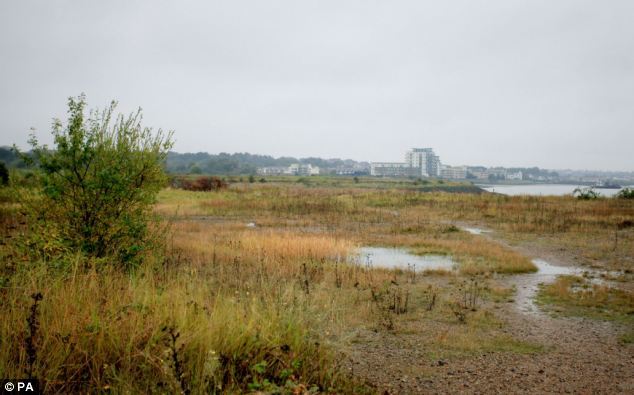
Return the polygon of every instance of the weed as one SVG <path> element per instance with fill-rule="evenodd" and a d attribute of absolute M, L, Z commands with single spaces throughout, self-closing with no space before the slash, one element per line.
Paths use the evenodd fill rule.
<path fill-rule="evenodd" d="M 415 264 L 409 264 L 408 262 L 407 267 L 407 277 L 409 281 L 411 284 L 415 284 L 416 282 L 416 268 Z"/>
<path fill-rule="evenodd" d="M 468 309 L 473 311 L 477 311 L 478 300 L 481 295 L 482 288 L 479 283 L 477 279 L 472 278 L 467 282 L 466 280 L 459 288 L 459 290 L 462 294 L 462 298 L 460 304 L 463 309 Z"/>
<path fill-rule="evenodd" d="M 300 283 L 301 283 L 302 288 L 306 294 L 306 295 L 310 295 L 310 291 L 309 276 L 307 267 L 306 262 L 302 262 L 302 269 L 303 277 Z"/>
<path fill-rule="evenodd" d="M 38 313 L 38 304 L 43 298 L 42 292 L 38 292 L 31 295 L 33 301 L 30 308 L 30 313 L 27 319 L 29 333 L 26 339 L 26 348 L 28 368 L 27 374 L 29 378 L 33 378 L 33 369 L 37 359 L 36 336 L 40 325 Z"/>
<path fill-rule="evenodd" d="M 466 321 L 466 313 L 463 307 L 458 303 L 453 302 L 455 303 L 450 303 L 449 306 L 451 310 L 454 315 L 458 320 L 458 322 L 464 324 Z"/>
<path fill-rule="evenodd" d="M 166 325 L 162 329 L 166 336 L 165 340 L 171 362 L 171 366 L 174 377 L 179 385 L 181 391 L 180 392 L 187 395 L 191 392 L 186 378 L 186 374 L 184 371 L 182 357 L 178 355 L 183 352 L 184 345 L 177 347 L 177 341 L 181 334 L 171 325 Z"/>
<path fill-rule="evenodd" d="M 408 309 L 409 297 L 409 290 L 404 291 L 399 287 L 395 287 L 392 291 L 390 296 L 392 301 L 389 309 L 396 314 L 402 314 L 406 313 Z"/>
<path fill-rule="evenodd" d="M 373 287 L 370 289 L 371 293 L 372 300 L 374 304 L 376 313 L 377 313 L 380 326 L 385 327 L 388 331 L 394 330 L 395 326 L 394 321 L 390 312 L 390 306 L 386 302 L 386 296 L 385 291 L 382 292 Z"/>
<path fill-rule="evenodd" d="M 335 284 L 336 288 L 341 288 L 342 284 L 342 280 L 341 275 L 339 269 L 339 262 L 340 258 L 338 255 L 337 257 L 334 264 L 335 274 Z"/>
<path fill-rule="evenodd" d="M 423 295 L 423 302 L 425 306 L 426 311 L 432 311 L 434 308 L 436 304 L 437 296 L 437 290 L 431 285 L 430 285 L 424 290 Z"/>

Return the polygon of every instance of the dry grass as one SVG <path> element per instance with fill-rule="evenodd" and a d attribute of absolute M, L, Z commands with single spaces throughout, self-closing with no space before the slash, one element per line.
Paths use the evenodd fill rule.
<path fill-rule="evenodd" d="M 423 242 L 423 246 L 412 249 L 414 252 L 420 255 L 442 252 L 450 254 L 459 262 L 459 268 L 462 274 L 473 275 L 491 273 L 520 273 L 533 272 L 537 270 L 536 266 L 526 257 L 512 250 L 505 248 L 498 244 L 482 238 L 471 237 L 467 240 L 442 240 L 434 239 Z"/>
<path fill-rule="evenodd" d="M 333 330 L 331 323 L 337 312 L 323 304 L 333 299 L 320 292 L 306 296 L 295 282 L 271 281 L 261 288 L 249 287 L 249 281 L 242 288 L 229 287 L 233 282 L 226 278 L 208 278 L 187 265 L 164 272 L 149 266 L 133 277 L 116 271 L 58 276 L 41 267 L 34 267 L 28 273 L 16 274 L 3 292 L 3 315 L 12 319 L 1 321 L 0 374 L 4 377 L 24 377 L 29 356 L 24 347 L 29 332 L 26 326 L 31 294 L 39 291 L 43 296 L 38 317 L 39 327 L 35 337 L 36 351 L 34 375 L 44 382 L 46 392 L 98 392 L 114 387 L 119 392 L 146 393 L 159 392 L 181 392 L 184 388 L 195 393 L 207 392 L 211 389 L 241 392 L 265 379 L 283 387 L 290 378 L 289 389 L 315 385 L 325 388 L 345 388 L 347 379 L 336 372 L 334 356 L 328 349 L 317 344 L 327 343 L 323 334 Z M 171 357 L 173 347 L 183 368 L 182 378 L 178 375 Z M 179 334 L 176 344 L 171 346 L 167 328 Z M 264 361 L 268 368 L 256 374 L 253 366 Z"/>

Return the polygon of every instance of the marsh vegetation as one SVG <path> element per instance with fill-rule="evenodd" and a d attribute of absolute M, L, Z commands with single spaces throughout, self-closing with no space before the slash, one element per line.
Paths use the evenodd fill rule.
<path fill-rule="evenodd" d="M 511 356 L 540 355 L 550 351 L 539 342 L 508 331 L 515 291 L 508 280 L 538 270 L 526 248 L 547 253 L 559 252 L 578 264 L 619 271 L 618 281 L 597 285 L 576 277 L 563 277 L 544 287 L 539 299 L 545 309 L 555 306 L 567 315 L 616 320 L 625 326 L 622 339 L 631 339 L 634 229 L 626 224 L 634 218 L 631 199 L 576 199 L 572 197 L 531 197 L 420 191 L 416 181 L 318 177 L 304 182 L 273 178 L 264 183 L 234 180 L 219 181 L 216 187 L 169 188 L 160 170 L 134 181 L 134 167 L 116 168 L 110 164 L 133 159 L 141 170 L 154 169 L 170 141 L 153 138 L 132 119 L 118 121 L 134 129 L 136 138 L 154 143 L 135 145 L 134 138 L 107 140 L 102 152 L 94 149 L 100 127 L 83 128 L 76 102 L 67 130 L 59 126 L 59 144 L 82 155 L 70 156 L 58 149 L 56 158 L 42 149 L 39 169 L 35 176 L 14 173 L 10 185 L 0 190 L 2 236 L 0 278 L 0 377 L 36 377 L 47 392 L 183 393 L 306 392 L 357 393 L 381 391 L 386 382 L 373 378 L 373 371 L 358 366 L 359 360 L 388 362 L 402 355 L 394 342 L 406 341 L 416 349 L 417 364 L 406 367 L 410 377 L 434 377 L 438 368 L 483 354 Z M 390 268 L 347 259 L 362 247 L 398 248 L 421 257 L 443 256 L 455 263 L 455 269 L 438 268 L 423 270 L 414 264 Z M 497 238 L 462 230 L 461 225 L 486 226 Z M 126 140 L 131 150 L 117 151 Z M 115 188 L 119 198 L 111 200 L 111 188 Z"/>

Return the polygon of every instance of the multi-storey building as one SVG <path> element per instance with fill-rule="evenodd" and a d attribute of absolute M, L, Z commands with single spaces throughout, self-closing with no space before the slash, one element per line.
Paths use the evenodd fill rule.
<path fill-rule="evenodd" d="M 439 157 L 434 153 L 432 148 L 413 148 L 405 153 L 405 161 L 412 167 L 420 169 L 420 176 L 431 177 L 436 177 L 440 176 L 441 166 Z"/>
<path fill-rule="evenodd" d="M 403 176 L 426 177 L 436 177 L 440 176 L 441 163 L 438 156 L 434 154 L 433 149 L 429 148 L 413 148 L 405 153 L 405 162 L 377 162 L 371 163 L 370 174 L 376 176 Z"/>

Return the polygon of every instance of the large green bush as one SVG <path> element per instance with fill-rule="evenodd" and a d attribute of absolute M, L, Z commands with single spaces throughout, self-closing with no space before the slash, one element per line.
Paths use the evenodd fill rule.
<path fill-rule="evenodd" d="M 172 135 L 141 126 L 141 110 L 127 116 L 114 114 L 117 103 L 113 102 L 103 111 L 91 111 L 87 117 L 85 113 L 85 96 L 68 100 L 68 120 L 65 125 L 59 120 L 54 120 L 52 132 L 55 146 L 53 150 L 41 145 L 33 134 L 29 142 L 32 148 L 31 163 L 39 170 L 42 182 L 42 189 L 37 216 L 49 228 L 55 226 L 55 233 L 67 247 L 97 258 L 108 257 L 125 266 L 135 265 L 146 247 L 148 238 L 148 223 L 151 213 L 151 207 L 159 190 L 166 182 L 163 166 L 168 151 L 172 145 Z"/>

